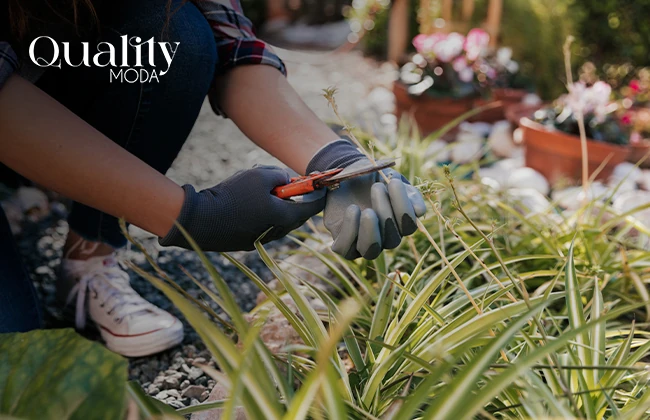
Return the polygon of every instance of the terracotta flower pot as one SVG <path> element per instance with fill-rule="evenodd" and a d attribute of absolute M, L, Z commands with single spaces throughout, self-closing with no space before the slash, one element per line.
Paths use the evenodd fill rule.
<path fill-rule="evenodd" d="M 492 100 L 484 101 L 480 101 L 476 104 L 479 105 L 494 101 L 500 101 L 501 105 L 497 107 L 487 110 L 480 114 L 477 119 L 482 121 L 491 122 L 507 119 L 506 114 L 506 110 L 511 106 L 520 104 L 524 97 L 528 92 L 522 89 L 494 88 L 492 91 Z"/>
<path fill-rule="evenodd" d="M 449 98 L 435 98 L 427 95 L 415 96 L 408 93 L 407 86 L 397 80 L 393 85 L 393 89 L 396 99 L 396 114 L 399 118 L 403 113 L 412 113 L 422 133 L 426 135 L 442 127 L 459 116 L 475 108 L 498 100 L 502 102 L 500 106 L 486 110 L 467 120 L 472 122 L 476 121 L 493 122 L 505 119 L 505 111 L 508 106 L 520 102 L 527 92 L 523 90 L 513 89 L 493 89 L 493 99 L 487 100 L 480 98 L 457 99 Z"/>
<path fill-rule="evenodd" d="M 629 152 L 628 161 L 635 164 L 644 159 L 640 166 L 640 167 L 645 168 L 650 168 L 650 156 L 646 157 L 650 152 L 650 139 L 643 139 L 640 143 L 632 144 L 628 145 L 630 153 Z"/>
<path fill-rule="evenodd" d="M 520 123 L 523 130 L 523 134 L 526 151 L 525 155 L 526 165 L 542 173 L 552 184 L 562 179 L 567 179 L 577 181 L 581 180 L 582 168 L 581 143 L 580 138 L 557 130 L 552 131 L 541 125 L 527 118 L 523 118 Z M 587 142 L 588 158 L 588 171 L 590 176 L 596 171 L 605 160 L 609 158 L 607 165 L 597 174 L 596 179 L 607 179 L 615 166 L 625 161 L 628 157 L 630 149 L 628 147 L 590 140 Z"/>
<path fill-rule="evenodd" d="M 412 114 L 423 136 L 439 129 L 459 116 L 473 108 L 475 99 L 467 99 L 435 98 L 425 95 L 415 96 L 408 93 L 407 86 L 397 80 L 393 85 L 393 89 L 396 99 L 396 114 L 399 119 L 404 113 Z"/>
<path fill-rule="evenodd" d="M 505 119 L 511 123 L 513 127 L 519 127 L 521 118 L 528 118 L 532 119 L 534 112 L 543 107 L 543 104 L 537 105 L 532 105 L 526 104 L 519 102 L 521 103 L 512 104 L 508 105 L 505 110 Z"/>

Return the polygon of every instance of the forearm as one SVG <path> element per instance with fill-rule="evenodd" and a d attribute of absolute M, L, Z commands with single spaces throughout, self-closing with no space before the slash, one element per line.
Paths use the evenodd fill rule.
<path fill-rule="evenodd" d="M 278 70 L 267 65 L 246 65 L 236 67 L 217 79 L 216 84 L 219 106 L 251 140 L 297 172 L 303 174 L 312 156 L 324 145 L 338 138 L 336 134 L 310 110 Z"/>
<path fill-rule="evenodd" d="M 18 76 L 12 76 L 0 92 L 0 161 L 31 180 L 75 200 L 115 216 L 124 218 L 128 221 L 159 236 L 164 236 L 170 229 L 178 215 L 184 199 L 184 192 L 180 187 L 113 142 L 40 90 Z"/>

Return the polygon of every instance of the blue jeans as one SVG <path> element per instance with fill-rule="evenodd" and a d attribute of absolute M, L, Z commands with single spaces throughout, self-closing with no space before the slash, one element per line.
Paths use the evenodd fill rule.
<path fill-rule="evenodd" d="M 168 73 L 151 83 L 128 83 L 110 82 L 109 68 L 65 66 L 61 69 L 49 68 L 37 83 L 39 87 L 110 139 L 161 173 L 167 171 L 190 133 L 211 84 L 218 58 L 212 32 L 205 18 L 192 3 L 174 0 L 168 12 L 167 0 L 114 0 L 104 3 L 105 7 L 100 13 L 101 32 L 96 42 L 108 42 L 116 47 L 117 57 L 121 57 L 121 35 L 138 36 L 144 41 L 153 37 L 155 41 L 180 42 Z M 0 332 L 23 331 L 36 328 L 40 325 L 37 299 L 27 272 L 22 264 L 4 217 L 0 209 Z M 115 217 L 75 202 L 68 218 L 70 229 L 88 240 L 104 242 L 115 247 L 122 247 L 126 242 Z M 167 65 L 161 53 L 157 50 L 156 59 L 156 69 L 165 69 Z M 145 54 L 143 65 L 149 61 Z M 90 51 L 97 51 L 91 43 Z M 148 48 L 141 48 L 146 55 Z"/>

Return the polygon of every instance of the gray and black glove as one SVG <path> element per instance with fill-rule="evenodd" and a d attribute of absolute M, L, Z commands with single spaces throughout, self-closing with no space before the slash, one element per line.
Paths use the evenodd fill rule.
<path fill-rule="evenodd" d="M 348 259 L 354 259 L 362 256 L 367 259 L 376 259 L 384 249 L 392 249 L 399 245 L 403 236 L 409 236 L 417 230 L 417 218 L 426 214 L 426 206 L 421 193 L 400 174 L 392 169 L 382 170 L 390 180 L 387 185 L 379 173 L 369 174 L 342 182 L 338 189 L 328 192 L 324 215 L 324 224 L 331 233 L 334 240 L 332 250 Z M 368 159 L 351 143 L 345 140 L 338 140 L 323 147 L 312 159 L 307 168 L 307 173 L 338 168 L 345 168 L 341 174 L 368 165 Z"/>
<path fill-rule="evenodd" d="M 254 249 L 254 243 L 267 229 L 274 228 L 262 238 L 264 243 L 283 237 L 306 222 L 309 218 L 323 210 L 325 203 L 325 190 L 320 190 L 303 196 L 301 202 L 280 199 L 270 193 L 274 187 L 289 183 L 291 175 L 287 170 L 270 166 L 259 166 L 245 171 L 241 171 L 214 187 L 197 192 L 191 185 L 184 185 L 185 199 L 180 215 L 177 220 L 204 251 L 233 251 Z M 177 246 L 192 249 L 178 228 L 174 226 L 164 238 L 159 238 L 159 243 L 164 246 Z"/>

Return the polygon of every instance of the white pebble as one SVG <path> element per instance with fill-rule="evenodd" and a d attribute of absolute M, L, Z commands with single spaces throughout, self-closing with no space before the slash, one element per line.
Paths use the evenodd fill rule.
<path fill-rule="evenodd" d="M 495 165 L 484 168 L 480 168 L 478 172 L 479 176 L 482 180 L 490 180 L 486 182 L 489 185 L 493 185 L 492 182 L 495 182 L 498 186 L 498 190 L 504 187 L 511 172 Z"/>
<path fill-rule="evenodd" d="M 447 142 L 440 140 L 434 140 L 427 148 L 425 154 L 426 161 L 427 160 L 433 161 L 437 163 L 449 162 L 450 158 L 450 150 L 449 145 Z"/>
<path fill-rule="evenodd" d="M 492 125 L 488 123 L 484 122 L 476 122 L 472 123 L 468 122 L 464 122 L 459 125 L 459 131 L 464 132 L 473 133 L 483 138 L 487 137 L 492 129 Z"/>
<path fill-rule="evenodd" d="M 494 153 L 496 155 L 502 157 L 511 157 L 516 147 L 512 135 L 512 131 L 510 123 L 507 121 L 498 121 L 493 126 L 491 133 L 490 133 L 487 141 L 490 148 Z"/>
<path fill-rule="evenodd" d="M 638 207 L 650 203 L 650 192 L 642 191 L 631 191 L 622 194 L 615 199 L 613 205 L 614 208 L 621 213 L 626 213 L 633 210 Z M 646 228 L 650 228 L 650 208 L 645 209 L 634 212 L 631 216 L 643 224 Z M 650 237 L 641 233 L 636 229 L 634 229 L 630 232 L 639 236 L 639 245 L 647 249 L 650 247 Z"/>
<path fill-rule="evenodd" d="M 615 199 L 613 203 L 614 208 L 622 213 L 632 210 L 637 207 L 650 203 L 650 192 L 640 191 L 628 191 Z M 646 221 L 650 228 L 650 209 L 644 209 L 635 214 L 635 216 Z"/>
<path fill-rule="evenodd" d="M 49 206 L 48 199 L 46 195 L 40 190 L 36 188 L 30 187 L 22 187 L 17 190 L 17 197 L 20 203 L 22 210 L 25 212 L 32 210 L 38 211 L 40 213 L 46 213 Z"/>
<path fill-rule="evenodd" d="M 521 168 L 525 166 L 525 162 L 523 156 L 517 156 L 515 157 L 501 160 L 496 162 L 493 166 L 502 169 L 506 171 L 512 171 L 516 169 Z"/>
<path fill-rule="evenodd" d="M 475 138 L 474 140 L 463 141 L 454 143 L 451 150 L 451 160 L 456 163 L 460 164 L 467 163 L 473 160 L 480 158 L 483 144 L 483 140 L 479 138 Z"/>
<path fill-rule="evenodd" d="M 578 186 L 554 191 L 551 196 L 553 200 L 561 207 L 568 210 L 575 210 L 580 208 L 585 197 L 583 186 Z M 595 198 L 606 199 L 609 197 L 609 189 L 600 182 L 595 182 L 590 185 L 590 188 L 587 194 L 587 199 L 591 200 Z"/>
<path fill-rule="evenodd" d="M 474 132 L 459 131 L 456 137 L 456 142 L 475 142 L 479 141 L 482 142 L 484 141 L 484 137 Z"/>
<path fill-rule="evenodd" d="M 552 207 L 551 204 L 545 195 L 534 189 L 530 188 L 516 188 L 508 190 L 508 195 L 517 201 L 519 205 L 515 207 L 518 211 L 527 216 L 535 214 L 547 212 Z"/>
<path fill-rule="evenodd" d="M 641 178 L 643 174 L 643 171 L 635 165 L 628 162 L 624 162 L 617 165 L 614 169 L 610 178 L 609 185 L 616 184 L 620 181 L 624 180 L 636 184 Z"/>
<path fill-rule="evenodd" d="M 544 195 L 548 194 L 550 190 L 549 184 L 546 178 L 539 172 L 531 168 L 525 167 L 513 170 L 507 180 L 507 184 L 508 188 L 530 188 L 535 190 Z"/>
<path fill-rule="evenodd" d="M 645 190 L 650 191 L 650 170 L 643 170 L 642 173 L 637 181 L 640 187 Z"/>

